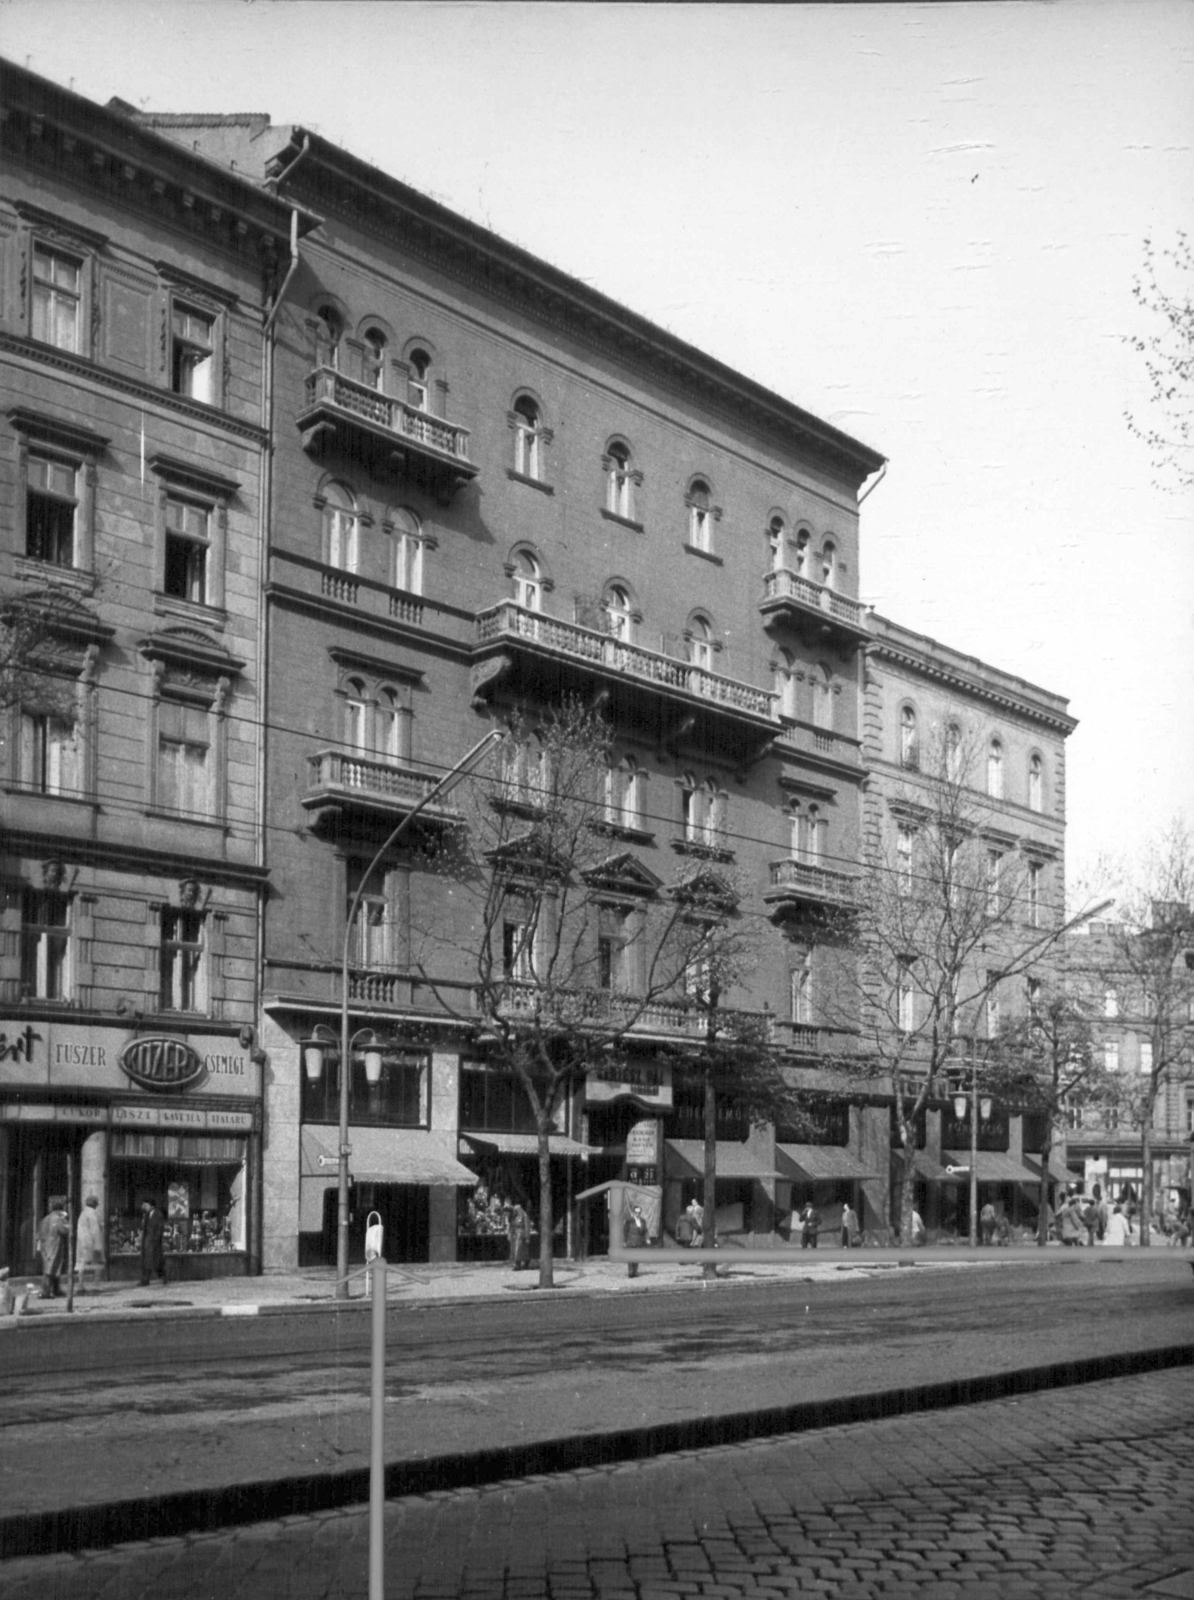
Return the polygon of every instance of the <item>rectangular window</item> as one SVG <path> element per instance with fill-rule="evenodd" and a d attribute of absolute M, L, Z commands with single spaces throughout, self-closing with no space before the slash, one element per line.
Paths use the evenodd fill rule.
<path fill-rule="evenodd" d="M 395 587 L 417 595 L 423 592 L 423 541 L 404 532 L 395 538 Z"/>
<path fill-rule="evenodd" d="M 914 836 L 913 829 L 907 826 L 900 825 L 897 832 L 897 871 L 899 887 L 906 891 L 910 891 L 913 884 L 913 848 Z"/>
<path fill-rule="evenodd" d="M 68 1000 L 71 994 L 69 901 L 66 895 L 26 887 L 22 894 L 21 967 L 21 997 L 54 1000 Z"/>
<path fill-rule="evenodd" d="M 800 965 L 791 971 L 791 1020 L 798 1024 L 811 1024 L 813 1020 L 813 1000 L 812 967 L 807 955 Z"/>
<path fill-rule="evenodd" d="M 1104 991 L 1103 1014 L 1106 1018 L 1118 1018 L 1119 1010 L 1117 992 L 1113 988 L 1109 988 Z"/>
<path fill-rule="evenodd" d="M 995 1039 L 998 1034 L 1001 1016 L 1001 1004 L 999 991 L 997 986 L 999 974 L 991 972 L 987 972 L 987 981 L 990 986 L 986 998 L 986 1030 L 988 1039 Z"/>
<path fill-rule="evenodd" d="M 1028 870 L 1028 918 L 1031 928 L 1039 928 L 1041 923 L 1043 867 L 1039 862 L 1030 862 Z"/>
<path fill-rule="evenodd" d="M 382 874 L 379 869 L 368 881 L 368 885 L 357 906 L 349 948 L 351 961 L 360 968 L 373 970 L 391 967 L 395 964 L 394 930 L 395 924 L 390 898 L 390 874 Z M 348 863 L 345 915 L 349 913 L 366 864 L 360 860 Z"/>
<path fill-rule="evenodd" d="M 376 1082 L 370 1082 L 365 1053 L 360 1046 L 353 1051 L 349 1077 L 349 1118 L 353 1125 L 404 1127 L 427 1127 L 429 1120 L 430 1052 L 397 1049 L 387 1045 L 381 1052 L 380 1074 Z M 339 1064 L 335 1052 L 328 1051 L 318 1077 L 313 1079 L 303 1073 L 301 1114 L 303 1122 L 335 1124 L 339 1117 Z"/>
<path fill-rule="evenodd" d="M 80 756 L 76 725 L 52 714 L 25 710 L 21 714 L 20 741 L 20 782 L 24 787 L 46 795 L 76 794 L 81 788 Z"/>
<path fill-rule="evenodd" d="M 65 351 L 78 353 L 80 348 L 82 280 L 82 262 L 38 243 L 33 246 L 33 285 L 32 330 L 33 338 Z"/>
<path fill-rule="evenodd" d="M 999 916 L 1001 907 L 1002 854 L 996 851 L 988 851 L 986 859 L 986 912 L 989 917 Z"/>
<path fill-rule="evenodd" d="M 514 1075 L 475 1061 L 463 1061 L 461 1065 L 460 1128 L 478 1131 L 532 1133 L 536 1131 L 534 1115 L 524 1088 Z"/>
<path fill-rule="evenodd" d="M 1108 1040 L 1103 1043 L 1103 1062 L 1105 1071 L 1109 1073 L 1118 1073 L 1120 1064 L 1120 1049 L 1118 1040 Z"/>
<path fill-rule="evenodd" d="M 25 553 L 30 558 L 60 567 L 76 566 L 76 532 L 78 513 L 78 470 L 75 465 L 32 451 L 28 455 L 25 524 Z"/>
<path fill-rule="evenodd" d="M 910 963 L 906 960 L 900 962 L 897 983 L 897 1013 L 898 1027 L 905 1032 L 913 1031 L 915 1027 L 915 991 Z"/>
<path fill-rule="evenodd" d="M 1153 1068 L 1153 1046 L 1151 1040 L 1140 1040 L 1139 1045 L 1139 1072 L 1141 1076 L 1151 1075 Z"/>
<path fill-rule="evenodd" d="M 172 701 L 162 701 L 158 708 L 159 736 L 156 803 L 161 809 L 199 816 L 209 816 L 212 810 L 209 714 L 206 708 Z"/>
<path fill-rule="evenodd" d="M 504 976 L 510 981 L 529 982 L 534 979 L 531 929 L 526 923 L 506 920 L 503 925 L 502 955 Z"/>
<path fill-rule="evenodd" d="M 207 1010 L 203 935 L 204 920 L 202 913 L 191 910 L 177 910 L 166 908 L 162 913 L 159 971 L 159 1007 L 164 1010 L 198 1012 Z"/>
<path fill-rule="evenodd" d="M 174 392 L 210 404 L 214 397 L 213 375 L 214 323 L 212 318 L 177 304 L 172 313 L 171 386 Z"/>
<path fill-rule="evenodd" d="M 166 527 L 163 589 L 167 595 L 198 604 L 207 604 L 207 585 L 210 542 L 210 508 L 170 495 L 166 498 Z"/>

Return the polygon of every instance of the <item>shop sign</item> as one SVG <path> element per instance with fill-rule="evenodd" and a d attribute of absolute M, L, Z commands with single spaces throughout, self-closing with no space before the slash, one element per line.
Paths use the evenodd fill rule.
<path fill-rule="evenodd" d="M 157 1036 L 142 1036 L 129 1041 L 120 1052 L 119 1063 L 126 1076 L 142 1087 L 158 1091 L 178 1091 L 193 1084 L 206 1073 L 203 1058 L 186 1041 L 176 1038 Z"/>
<path fill-rule="evenodd" d="M 89 1105 L 35 1104 L 14 1102 L 0 1105 L 0 1120 L 81 1124 L 106 1124 L 108 1117 L 107 1107 L 103 1105 Z"/>
<path fill-rule="evenodd" d="M 146 1103 L 142 1104 L 116 1104 L 112 1107 L 111 1120 L 114 1127 L 152 1129 L 190 1133 L 248 1133 L 253 1129 L 253 1113 L 249 1111 L 209 1110 L 192 1105 L 181 1106 Z"/>
<path fill-rule="evenodd" d="M 654 1119 L 644 1119 L 631 1126 L 627 1133 L 626 1144 L 626 1163 L 628 1167 L 638 1167 L 658 1164 L 658 1147 L 659 1123 Z"/>
<path fill-rule="evenodd" d="M 634 1098 L 662 1109 L 670 1109 L 673 1105 L 671 1067 L 651 1062 L 623 1061 L 591 1070 L 587 1075 L 586 1100 L 589 1104 L 607 1103 L 623 1098 Z"/>

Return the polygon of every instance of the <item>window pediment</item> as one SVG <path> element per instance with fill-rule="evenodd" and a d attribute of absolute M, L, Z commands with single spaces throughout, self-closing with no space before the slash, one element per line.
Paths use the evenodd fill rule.
<path fill-rule="evenodd" d="M 94 455 L 106 450 L 110 439 L 82 426 L 55 416 L 43 415 L 18 406 L 7 411 L 7 417 L 14 430 L 37 442 L 68 451 L 77 455 Z"/>
<path fill-rule="evenodd" d="M 641 899 L 655 896 L 662 887 L 662 880 L 649 870 L 631 852 L 623 852 L 608 858 L 598 866 L 584 873 L 584 882 L 591 887 Z"/>
<path fill-rule="evenodd" d="M 215 473 L 203 465 L 156 453 L 147 463 L 155 474 L 169 482 L 184 488 L 190 488 L 219 499 L 228 499 L 237 493 L 241 486 L 239 482 Z"/>
<path fill-rule="evenodd" d="M 735 911 L 740 898 L 720 874 L 710 871 L 701 871 L 673 886 L 668 892 L 673 899 L 698 913 L 725 914 Z"/>
<path fill-rule="evenodd" d="M 424 683 L 425 675 L 422 670 L 410 667 L 391 658 L 385 658 L 338 646 L 328 646 L 328 653 L 331 659 L 342 668 L 364 671 L 382 679 L 417 684 Z"/>
<path fill-rule="evenodd" d="M 138 649 L 146 659 L 162 663 L 169 671 L 195 672 L 207 677 L 230 676 L 240 674 L 245 668 L 245 661 L 232 655 L 222 643 L 198 629 L 180 627 L 162 629 L 138 641 Z"/>

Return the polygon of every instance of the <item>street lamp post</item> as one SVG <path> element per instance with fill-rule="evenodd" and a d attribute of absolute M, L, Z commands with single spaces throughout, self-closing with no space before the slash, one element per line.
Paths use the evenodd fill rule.
<path fill-rule="evenodd" d="M 378 849 L 359 880 L 347 913 L 340 967 L 338 1209 L 336 1278 L 335 1298 L 348 1299 L 349 1193 L 349 1159 L 351 1152 L 348 1135 L 350 1106 L 351 1049 L 358 1036 L 350 1033 L 349 1000 L 349 971 L 353 930 L 365 888 L 378 864 L 413 821 L 431 802 L 445 793 L 467 774 L 489 748 L 503 736 L 500 730 L 493 729 L 474 745 L 401 819 Z M 380 1079 L 381 1044 L 372 1034 L 373 1044 L 366 1049 L 366 1074 L 372 1084 Z M 314 1041 L 306 1049 L 319 1050 L 319 1044 Z"/>
<path fill-rule="evenodd" d="M 978 1187 L 977 1170 L 978 1141 L 977 1134 L 980 1105 L 978 1086 L 977 1058 L 972 1051 L 970 1067 L 969 1114 L 969 1243 L 972 1248 L 977 1246 L 978 1231 L 977 1212 Z M 960 1121 L 967 1111 L 967 1095 L 959 1095 L 954 1098 L 954 1114 Z M 992 1113 L 992 1102 L 990 1097 L 982 1097 L 981 1108 L 983 1120 L 988 1121 Z"/>

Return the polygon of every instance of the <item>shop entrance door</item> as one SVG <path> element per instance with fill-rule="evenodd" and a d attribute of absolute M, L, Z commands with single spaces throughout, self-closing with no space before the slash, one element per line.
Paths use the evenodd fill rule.
<path fill-rule="evenodd" d="M 0 1185 L 0 1265 L 9 1265 L 13 1275 L 26 1277 L 41 1270 L 35 1247 L 37 1225 L 46 1213 L 49 1197 L 68 1194 L 69 1157 L 74 1154 L 77 1179 L 79 1140 L 77 1130 L 49 1124 L 14 1124 L 7 1129 L 8 1149 L 4 1183 Z"/>
<path fill-rule="evenodd" d="M 350 1192 L 349 1261 L 351 1266 L 363 1265 L 365 1228 L 370 1211 L 378 1211 L 384 1230 L 383 1239 L 385 1260 L 396 1263 L 417 1263 L 430 1261 L 429 1187 L 418 1185 L 375 1183 L 359 1183 Z M 330 1185 L 324 1194 L 323 1248 L 326 1264 L 335 1265 L 338 1216 L 338 1190 Z"/>

